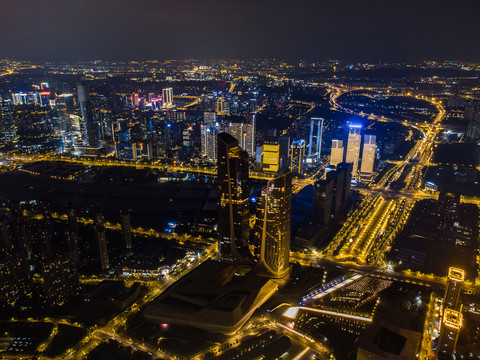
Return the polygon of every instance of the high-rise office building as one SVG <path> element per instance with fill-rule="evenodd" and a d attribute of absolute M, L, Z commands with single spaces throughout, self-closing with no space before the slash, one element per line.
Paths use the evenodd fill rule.
<path fill-rule="evenodd" d="M 310 131 L 309 140 L 308 157 L 318 163 L 321 159 L 321 152 L 322 138 L 324 119 L 322 118 L 313 118 L 313 116 L 310 120 Z"/>
<path fill-rule="evenodd" d="M 10 143 L 16 141 L 17 137 L 16 128 L 12 112 L 11 104 L 10 100 L 4 100 L 0 99 L 0 140 L 6 143 Z"/>
<path fill-rule="evenodd" d="M 280 146 L 276 138 L 271 138 L 265 140 L 262 146 L 262 171 L 269 173 L 278 173 L 280 166 Z"/>
<path fill-rule="evenodd" d="M 217 162 L 217 139 L 219 128 L 217 123 L 208 123 L 200 125 L 201 139 L 201 155 L 211 162 Z"/>
<path fill-rule="evenodd" d="M 258 229 L 256 243 L 257 248 L 255 252 L 258 258 L 256 269 L 258 275 L 276 278 L 283 278 L 288 275 L 289 271 L 290 238 L 291 236 L 291 207 L 292 185 L 292 174 L 289 172 L 269 181 L 261 196 L 258 209 L 257 222 Z"/>
<path fill-rule="evenodd" d="M 77 84 L 77 95 L 80 109 L 80 113 L 83 119 L 85 126 L 84 143 L 91 147 L 96 147 L 99 145 L 98 138 L 98 134 L 97 127 L 94 121 L 92 103 L 89 96 L 89 91 L 86 82 L 82 82 Z"/>
<path fill-rule="evenodd" d="M 330 161 L 330 165 L 336 166 L 338 164 L 342 162 L 343 162 L 344 150 L 343 141 L 341 140 L 334 140 L 336 139 L 332 140 L 331 154 Z"/>
<path fill-rule="evenodd" d="M 374 169 L 376 154 L 376 135 L 364 135 L 364 142 L 362 154 L 361 166 L 360 170 L 361 174 L 369 175 L 373 173 Z"/>
<path fill-rule="evenodd" d="M 84 134 L 86 134 L 84 123 L 82 118 L 74 114 L 74 95 L 65 93 L 57 96 L 55 102 L 55 109 L 58 121 L 55 125 L 55 133 L 61 135 L 62 139 L 62 147 L 63 151 L 67 151 L 72 150 L 77 139 L 81 142 L 83 142 Z"/>
<path fill-rule="evenodd" d="M 201 144 L 201 155 L 207 159 L 205 160 L 212 162 L 216 162 L 217 158 L 217 136 L 219 132 L 219 126 L 217 120 L 217 114 L 214 112 L 203 112 L 203 122 L 200 126 Z"/>
<path fill-rule="evenodd" d="M 319 180 L 314 183 L 314 189 L 312 219 L 317 225 L 325 226 L 329 224 L 329 222 L 337 216 L 343 213 L 347 206 L 350 188 L 352 164 L 344 163 L 339 163 L 336 170 L 328 172 L 325 180 Z"/>
<path fill-rule="evenodd" d="M 227 133 L 220 133 L 217 140 L 218 154 L 217 176 L 218 186 L 218 195 L 217 206 L 218 210 L 219 260 L 235 262 L 245 260 L 249 258 L 248 242 L 249 236 L 249 209 L 248 205 L 249 195 L 249 158 L 247 152 L 240 147 L 237 140 Z"/>
<path fill-rule="evenodd" d="M 109 259 L 108 252 L 106 235 L 103 216 L 99 211 L 95 215 L 94 223 L 95 227 L 95 231 L 99 256 L 100 263 L 102 271 L 109 268 Z"/>
<path fill-rule="evenodd" d="M 11 93 L 12 101 L 13 105 L 23 105 L 27 104 L 27 94 L 21 93 L 13 93 L 12 95 Z"/>
<path fill-rule="evenodd" d="M 239 144 L 239 146 L 246 150 L 243 146 L 245 134 L 244 130 L 244 126 L 243 119 L 239 118 L 234 121 L 230 121 L 223 126 L 223 131 L 229 134 L 237 140 Z"/>
<path fill-rule="evenodd" d="M 231 121 L 224 125 L 224 131 L 233 136 L 239 142 L 239 146 L 244 149 L 248 153 L 250 157 L 254 157 L 256 149 L 255 132 L 255 120 L 253 117 L 251 121 L 246 121 L 243 119 L 239 119 L 235 121 Z"/>
<path fill-rule="evenodd" d="M 313 206 L 312 216 L 312 220 L 316 223 L 320 225 L 326 225 L 330 222 L 332 215 L 332 210 L 335 208 L 334 203 L 335 177 L 334 172 L 328 172 L 326 180 L 317 180 L 314 185 Z"/>
<path fill-rule="evenodd" d="M 242 148 L 247 152 L 249 156 L 254 158 L 256 154 L 256 118 L 254 114 L 251 119 L 246 123 L 244 123 L 243 130 L 243 137 Z"/>
<path fill-rule="evenodd" d="M 286 171 L 289 169 L 290 165 L 290 150 L 291 146 L 290 141 L 290 137 L 285 135 L 278 137 L 279 151 L 279 155 L 280 161 L 279 166 L 281 171 Z"/>
<path fill-rule="evenodd" d="M 217 115 L 215 112 L 209 111 L 207 111 L 203 113 L 203 124 L 209 124 L 216 123 L 217 121 Z"/>
<path fill-rule="evenodd" d="M 292 173 L 295 175 L 301 175 L 304 173 L 305 161 L 305 140 L 301 139 L 302 140 L 297 140 L 293 141 L 292 145 L 291 154 L 291 164 L 290 168 Z"/>
<path fill-rule="evenodd" d="M 169 87 L 171 88 L 168 88 L 162 89 L 162 93 L 163 107 L 171 107 L 173 104 L 173 88 Z"/>
<path fill-rule="evenodd" d="M 229 109 L 228 102 L 226 102 L 224 97 L 222 96 L 216 100 L 216 113 L 220 115 L 228 115 L 229 111 Z"/>
<path fill-rule="evenodd" d="M 457 343 L 460 331 L 463 324 L 463 317 L 462 312 L 451 309 L 447 307 L 444 311 L 441 324 L 441 329 L 437 347 L 435 360 L 450 360 L 454 358 L 453 356 L 455 353 Z"/>
<path fill-rule="evenodd" d="M 353 164 L 353 170 L 352 172 L 355 177 L 359 169 L 358 168 L 359 158 L 360 154 L 361 140 L 361 132 L 362 126 L 358 124 L 349 124 L 349 132 L 347 145 L 346 158 L 345 162 Z"/>
<path fill-rule="evenodd" d="M 131 220 L 131 216 L 130 211 L 126 210 L 127 211 L 121 211 L 121 220 L 122 232 L 125 243 L 126 249 L 131 249 L 132 247 L 132 237 Z"/>
<path fill-rule="evenodd" d="M 351 163 L 344 162 L 337 165 L 336 176 L 337 180 L 336 181 L 336 185 L 337 190 L 341 188 L 341 199 L 339 203 L 340 205 L 340 211 L 343 211 L 347 205 L 350 192 L 351 188 L 351 182 L 353 174 L 353 164 Z M 338 201 L 335 197 L 335 205 L 337 208 Z M 339 194 L 336 191 L 335 194 Z"/>
<path fill-rule="evenodd" d="M 464 119 L 468 122 L 468 126 L 467 131 L 465 136 L 467 140 L 476 141 L 480 140 L 480 101 L 472 101 L 465 105 L 464 114 Z"/>

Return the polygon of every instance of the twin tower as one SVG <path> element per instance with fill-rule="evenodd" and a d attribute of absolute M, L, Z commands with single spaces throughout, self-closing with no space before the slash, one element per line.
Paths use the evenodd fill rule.
<path fill-rule="evenodd" d="M 291 172 L 285 173 L 269 181 L 264 189 L 258 203 L 255 224 L 253 252 L 250 248 L 249 244 L 250 236 L 250 222 L 249 199 L 250 195 L 249 172 L 249 157 L 247 152 L 240 147 L 237 140 L 227 133 L 219 133 L 217 141 L 218 160 L 217 164 L 218 172 L 218 233 L 219 237 L 218 250 L 220 261 L 241 264 L 255 264 L 255 270 L 258 275 L 274 278 L 285 278 L 289 272 L 292 178 Z"/>

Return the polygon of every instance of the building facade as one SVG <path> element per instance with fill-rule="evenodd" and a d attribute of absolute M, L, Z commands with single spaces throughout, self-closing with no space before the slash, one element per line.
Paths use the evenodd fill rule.
<path fill-rule="evenodd" d="M 309 142 L 308 155 L 313 161 L 318 162 L 321 160 L 321 150 L 323 130 L 324 118 L 313 118 L 313 116 L 310 120 L 310 127 Z"/>
<path fill-rule="evenodd" d="M 305 168 L 305 140 L 301 139 L 302 140 L 297 140 L 293 141 L 292 145 L 291 156 L 291 163 L 290 167 L 291 171 L 294 175 L 303 175 Z"/>
<path fill-rule="evenodd" d="M 292 185 L 292 174 L 289 172 L 269 181 L 262 193 L 257 216 L 258 228 L 256 243 L 257 248 L 255 252 L 258 257 L 258 262 L 256 268 L 257 274 L 275 278 L 283 278 L 288 275 L 289 271 L 290 238 L 291 236 L 291 207 Z"/>
<path fill-rule="evenodd" d="M 217 167 L 218 195 L 217 205 L 218 215 L 218 226 L 219 244 L 218 248 L 219 260 L 230 262 L 241 262 L 249 259 L 249 251 L 248 247 L 249 233 L 249 209 L 248 205 L 249 195 L 249 160 L 248 153 L 239 146 L 237 139 L 226 133 L 220 133 L 217 138 L 218 150 L 218 163 Z"/>
<path fill-rule="evenodd" d="M 344 150 L 343 141 L 341 140 L 334 140 L 336 139 L 332 140 L 331 154 L 330 159 L 330 165 L 335 166 L 340 163 L 343 162 Z"/>
<path fill-rule="evenodd" d="M 360 153 L 361 141 L 361 125 L 351 124 L 349 126 L 349 130 L 347 146 L 346 157 L 345 162 L 353 164 L 353 168 L 352 172 L 355 177 L 357 175 L 358 169 Z"/>
<path fill-rule="evenodd" d="M 364 142 L 362 154 L 361 168 L 360 170 L 361 174 L 369 175 L 373 173 L 375 168 L 376 150 L 376 135 L 364 135 Z"/>

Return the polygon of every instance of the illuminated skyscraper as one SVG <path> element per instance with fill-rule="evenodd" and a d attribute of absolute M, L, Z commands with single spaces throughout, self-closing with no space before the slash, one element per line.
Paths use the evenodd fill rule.
<path fill-rule="evenodd" d="M 162 94 L 163 106 L 166 107 L 171 107 L 173 104 L 173 88 L 169 87 L 171 88 L 166 88 L 162 90 Z"/>
<path fill-rule="evenodd" d="M 246 151 L 250 157 L 255 157 L 256 153 L 256 119 L 255 115 L 253 115 L 250 121 L 244 124 L 244 137 L 243 144 L 242 148 Z"/>
<path fill-rule="evenodd" d="M 229 113 L 229 109 L 228 104 L 225 100 L 224 97 L 221 97 L 216 100 L 216 113 L 220 115 L 226 115 Z"/>
<path fill-rule="evenodd" d="M 273 138 L 265 140 L 265 141 L 262 147 L 262 171 L 269 173 L 276 173 L 279 171 L 280 159 L 280 146 L 277 140 Z"/>
<path fill-rule="evenodd" d="M 257 248 L 255 252 L 258 258 L 258 262 L 256 268 L 257 274 L 275 278 L 282 278 L 289 274 L 289 269 L 290 239 L 291 233 L 291 206 L 292 184 L 292 173 L 288 172 L 268 182 L 266 188 L 263 190 L 258 209 L 257 222 L 257 230 L 258 228 L 256 243 Z"/>
<path fill-rule="evenodd" d="M 55 130 L 56 132 L 61 134 L 63 151 L 73 149 L 74 142 L 74 132 L 78 139 L 83 140 L 86 133 L 85 126 L 83 118 L 76 116 L 76 114 L 74 119 L 74 98 L 73 94 L 61 94 L 57 96 L 55 103 L 55 108 L 58 118 L 58 125 Z"/>
<path fill-rule="evenodd" d="M 374 168 L 376 151 L 376 135 L 364 135 L 364 142 L 362 155 L 361 168 L 361 174 L 371 174 L 374 172 Z"/>
<path fill-rule="evenodd" d="M 12 112 L 11 106 L 11 102 L 8 100 L 4 100 L 0 99 L 0 140 L 6 143 L 10 143 L 16 141 L 17 139 L 16 129 Z"/>
<path fill-rule="evenodd" d="M 343 161 L 344 150 L 343 141 L 341 140 L 332 140 L 332 144 L 330 161 L 330 165 L 331 165 L 335 166 Z"/>
<path fill-rule="evenodd" d="M 218 150 L 218 174 L 217 178 L 218 184 L 218 201 L 217 206 L 218 210 L 219 260 L 233 262 L 245 260 L 249 258 L 248 242 L 249 236 L 249 210 L 248 206 L 249 192 L 249 158 L 247 152 L 240 147 L 237 140 L 227 133 L 220 133 L 217 138 Z"/>
<path fill-rule="evenodd" d="M 256 152 L 255 131 L 255 118 L 253 117 L 251 121 L 246 121 L 243 119 L 239 119 L 236 121 L 232 121 L 228 123 L 224 126 L 224 131 L 229 134 L 233 136 L 239 142 L 239 146 L 243 148 L 247 152 L 250 157 L 254 157 Z"/>
<path fill-rule="evenodd" d="M 22 105 L 27 104 L 27 94 L 21 93 L 13 93 L 12 95 L 11 93 L 13 104 L 14 105 Z"/>
<path fill-rule="evenodd" d="M 468 126 L 467 131 L 465 135 L 466 139 L 472 141 L 478 141 L 480 138 L 480 101 L 474 101 L 466 104 L 464 112 L 464 119 L 468 122 Z"/>
<path fill-rule="evenodd" d="M 240 118 L 235 121 L 231 121 L 224 125 L 223 129 L 224 131 L 225 132 L 229 134 L 237 140 L 239 144 L 239 146 L 246 150 L 243 146 L 245 133 L 244 132 L 244 125 L 243 120 L 244 119 Z"/>
<path fill-rule="evenodd" d="M 83 119 L 85 126 L 84 143 L 91 147 L 98 147 L 98 138 L 97 127 L 94 122 L 92 104 L 89 96 L 88 87 L 85 81 L 77 84 L 77 93 L 79 104 L 80 109 L 80 113 Z"/>
<path fill-rule="evenodd" d="M 305 140 L 301 139 L 302 140 L 297 140 L 293 141 L 292 145 L 291 156 L 291 164 L 290 169 L 294 175 L 302 175 L 304 171 L 305 161 Z"/>
<path fill-rule="evenodd" d="M 129 211 L 121 211 L 121 223 L 123 236 L 125 243 L 125 245 L 127 249 L 131 249 L 132 247 L 132 238 L 131 219 L 131 215 Z"/>
<path fill-rule="evenodd" d="M 201 155 L 211 162 L 216 162 L 217 158 L 217 136 L 219 131 L 219 127 L 217 121 L 217 116 L 215 112 L 204 112 L 203 117 L 203 124 L 200 125 L 201 141 Z"/>
<path fill-rule="evenodd" d="M 442 360 L 452 360 L 454 355 L 458 338 L 463 321 L 463 314 L 459 311 L 453 310 L 449 308 L 446 308 L 443 315 L 440 334 L 436 351 L 436 355 L 435 359 Z"/>
<path fill-rule="evenodd" d="M 209 123 L 207 124 L 201 124 L 200 128 L 201 134 L 201 155 L 211 162 L 217 162 L 217 143 L 218 127 L 217 123 Z"/>
<path fill-rule="evenodd" d="M 211 111 L 208 111 L 203 113 L 203 123 L 205 124 L 209 124 L 216 123 L 217 121 L 217 115 L 216 113 Z"/>
<path fill-rule="evenodd" d="M 347 142 L 346 163 L 353 163 L 353 176 L 356 176 L 358 169 L 358 165 L 360 153 L 361 141 L 361 130 L 362 126 L 357 124 L 350 124 L 349 127 L 348 144 Z"/>
<path fill-rule="evenodd" d="M 322 137 L 324 118 L 314 118 L 312 117 L 310 121 L 310 130 L 308 154 L 309 158 L 311 158 L 318 163 L 321 159 L 321 153 Z"/>
<path fill-rule="evenodd" d="M 100 262 L 102 271 L 109 268 L 109 260 L 107 244 L 103 215 L 99 212 L 97 212 L 94 220 L 95 230 L 99 255 Z"/>

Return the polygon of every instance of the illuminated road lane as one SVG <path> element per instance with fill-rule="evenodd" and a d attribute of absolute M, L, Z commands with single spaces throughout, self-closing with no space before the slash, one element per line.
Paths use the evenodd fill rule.
<path fill-rule="evenodd" d="M 332 287 L 322 290 L 319 292 L 311 296 L 306 296 L 302 299 L 302 303 L 306 304 L 316 300 L 320 299 L 328 294 L 333 292 L 350 284 L 358 280 L 364 276 L 365 275 L 361 275 L 357 274 L 352 277 L 345 280 L 337 284 Z"/>

